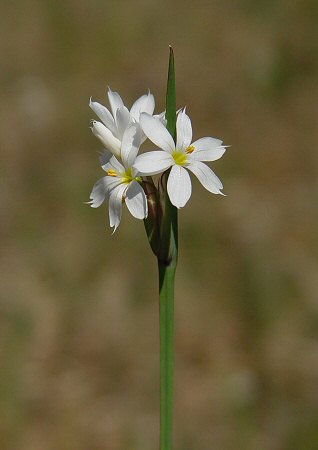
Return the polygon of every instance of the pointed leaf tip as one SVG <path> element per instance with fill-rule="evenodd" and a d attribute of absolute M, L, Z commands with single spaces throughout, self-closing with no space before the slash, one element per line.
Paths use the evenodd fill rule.
<path fill-rule="evenodd" d="M 167 87 L 166 102 L 166 110 L 167 128 L 175 141 L 176 139 L 176 95 L 175 78 L 174 55 L 173 50 L 171 46 L 169 46 L 170 48 L 169 62 L 168 73 Z"/>

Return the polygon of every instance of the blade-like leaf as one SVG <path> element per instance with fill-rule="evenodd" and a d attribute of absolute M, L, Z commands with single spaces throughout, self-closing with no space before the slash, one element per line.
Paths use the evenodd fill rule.
<path fill-rule="evenodd" d="M 175 142 L 176 140 L 176 93 L 175 78 L 174 55 L 172 47 L 170 45 L 170 52 L 168 74 L 167 86 L 166 99 L 166 113 L 167 127 Z"/>
<path fill-rule="evenodd" d="M 161 218 L 160 227 L 160 251 L 158 257 L 160 296 L 160 375 L 161 382 L 160 391 L 160 450 L 172 450 L 173 446 L 173 416 L 174 394 L 174 283 L 178 254 L 178 212 L 176 207 L 171 204 L 167 191 L 167 181 L 170 171 L 166 171 L 161 177 L 159 181 L 159 186 L 160 214 Z M 170 46 L 170 52 L 167 87 L 166 104 L 166 110 L 167 128 L 176 143 L 176 100 L 175 77 L 173 49 Z"/>

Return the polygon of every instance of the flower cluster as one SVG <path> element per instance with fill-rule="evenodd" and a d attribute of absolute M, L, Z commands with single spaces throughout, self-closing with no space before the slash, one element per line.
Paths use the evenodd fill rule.
<path fill-rule="evenodd" d="M 101 167 L 107 174 L 95 183 L 88 203 L 94 208 L 98 208 L 107 198 L 109 202 L 109 212 L 110 226 L 116 230 L 120 222 L 122 213 L 122 203 L 125 202 L 128 209 L 133 216 L 139 219 L 146 219 L 148 212 L 147 199 L 143 186 L 143 176 L 149 176 L 162 173 L 170 169 L 167 185 L 167 190 L 171 203 L 178 208 L 183 207 L 188 201 L 191 195 L 192 187 L 189 171 L 193 173 L 207 190 L 215 194 L 222 194 L 223 184 L 206 163 L 220 159 L 226 150 L 221 140 L 210 137 L 204 137 L 192 142 L 192 128 L 191 121 L 184 108 L 178 112 L 176 126 L 176 143 L 167 129 L 164 114 L 154 115 L 155 103 L 154 96 L 149 92 L 138 99 L 129 110 L 124 104 L 119 94 L 108 89 L 108 96 L 111 112 L 104 106 L 91 100 L 89 105 L 102 122 L 92 120 L 91 125 L 92 132 L 103 143 L 104 151 L 100 157 Z M 137 155 L 141 145 L 147 138 L 160 149 Z"/>

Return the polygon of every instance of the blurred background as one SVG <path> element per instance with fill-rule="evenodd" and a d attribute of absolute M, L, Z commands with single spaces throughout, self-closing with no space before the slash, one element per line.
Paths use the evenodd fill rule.
<path fill-rule="evenodd" d="M 118 231 L 111 237 L 107 204 L 94 211 L 85 205 L 94 182 L 103 175 L 98 162 L 99 143 L 89 129 L 89 120 L 95 116 L 88 106 L 89 96 L 107 105 L 107 84 L 120 93 L 128 106 L 149 88 L 156 95 L 156 113 L 164 109 L 169 43 L 175 47 L 178 107 L 186 105 L 193 122 L 194 137 L 215 136 L 231 146 L 223 158 L 211 165 L 223 181 L 227 197 L 213 196 L 193 179 L 194 191 L 188 206 L 180 211 L 180 253 L 176 291 L 176 361 L 175 450 L 313 450 L 318 448 L 318 251 L 317 240 L 318 206 L 317 172 L 318 108 L 318 3 L 314 0 L 253 0 L 191 1 L 11 0 L 0 5 L 0 70 L 1 198 L 0 409 L 0 448 L 4 450 L 146 450 L 158 449 L 159 377 L 158 312 L 156 261 L 149 248 L 142 222 L 132 218 L 126 210 Z"/>

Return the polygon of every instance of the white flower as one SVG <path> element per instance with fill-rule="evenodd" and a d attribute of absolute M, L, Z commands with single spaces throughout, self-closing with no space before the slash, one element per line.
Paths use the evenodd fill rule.
<path fill-rule="evenodd" d="M 110 226 L 113 227 L 115 232 L 120 223 L 122 214 L 122 203 L 125 202 L 131 214 L 138 219 L 143 219 L 147 217 L 148 211 L 146 196 L 143 189 L 140 184 L 141 180 L 136 169 L 132 167 L 135 161 L 141 142 L 141 134 L 139 124 L 130 124 L 126 129 L 123 135 L 120 150 L 122 160 L 122 164 L 110 153 L 104 153 L 101 157 L 101 164 L 107 175 L 96 182 L 90 195 L 90 200 L 88 203 L 94 208 L 99 207 L 108 197 L 109 201 L 109 212 Z"/>
<path fill-rule="evenodd" d="M 190 118 L 186 115 L 185 110 L 181 110 L 177 117 L 176 130 L 177 140 L 176 144 L 169 132 L 159 120 L 146 113 L 141 114 L 140 119 L 140 124 L 144 132 L 149 139 L 162 150 L 149 152 L 141 155 L 137 157 L 134 167 L 143 175 L 152 175 L 160 173 L 171 168 L 167 184 L 167 188 L 170 200 L 172 204 L 179 208 L 183 207 L 190 198 L 192 189 L 190 176 L 186 169 L 190 170 L 199 180 L 204 187 L 209 191 L 216 194 L 224 194 L 219 190 L 224 188 L 222 183 L 212 170 L 205 164 L 201 161 L 214 161 L 222 157 L 225 151 L 222 141 L 211 137 L 206 137 L 199 139 L 192 143 L 192 128 Z"/>
<path fill-rule="evenodd" d="M 149 92 L 136 100 L 129 111 L 123 102 L 120 96 L 117 92 L 113 92 L 109 87 L 108 92 L 108 97 L 112 113 L 104 106 L 97 102 L 95 102 L 90 99 L 89 105 L 102 122 L 100 122 L 93 120 L 91 128 L 94 135 L 98 137 L 105 148 L 112 152 L 116 156 L 121 157 L 120 152 L 121 144 L 126 128 L 132 123 L 139 123 L 140 114 L 144 112 L 152 115 L 155 107 L 155 103 L 154 96 Z M 145 140 L 146 138 L 142 133 L 141 137 L 141 141 Z"/>

